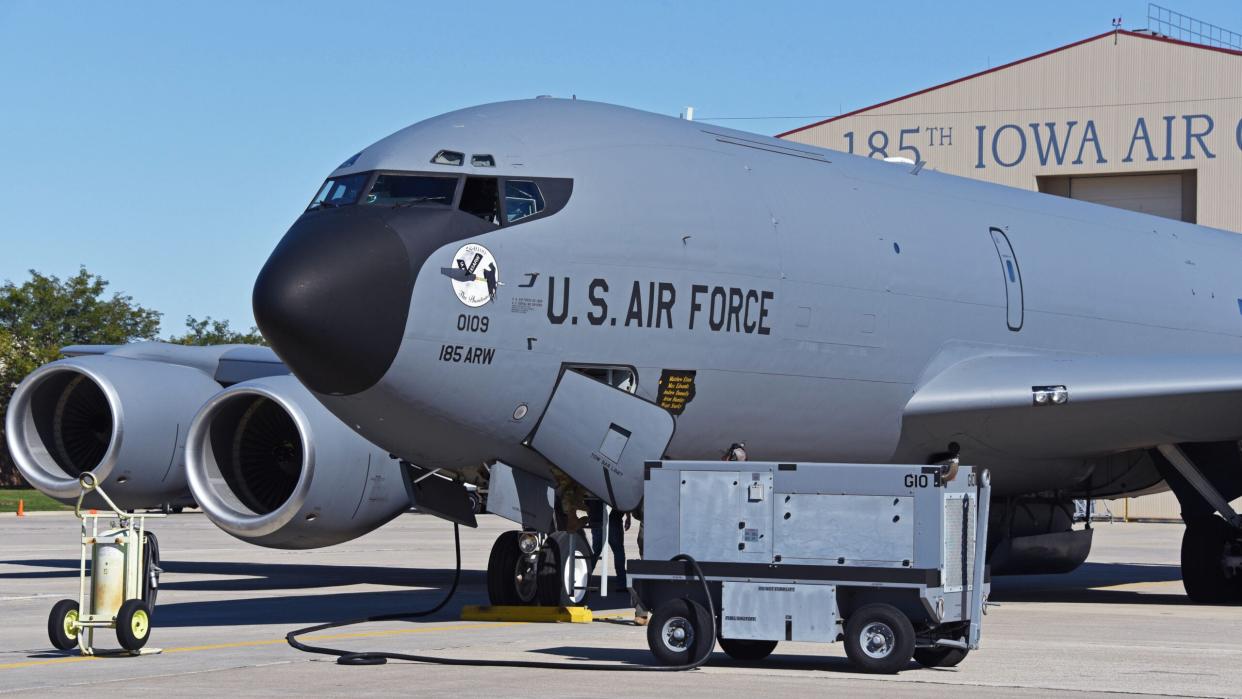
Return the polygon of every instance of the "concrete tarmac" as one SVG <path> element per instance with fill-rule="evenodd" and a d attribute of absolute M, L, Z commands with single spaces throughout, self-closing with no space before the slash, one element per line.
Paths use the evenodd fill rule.
<path fill-rule="evenodd" d="M 150 645 L 165 649 L 155 656 L 86 658 L 52 650 L 46 637 L 46 617 L 55 600 L 76 596 L 78 568 L 77 522 L 70 514 L 52 513 L 0 520 L 0 693 L 41 693 L 53 688 L 84 691 L 94 695 L 438 695 L 506 697 L 701 696 L 793 696 L 843 692 L 849 695 L 1007 697 L 1151 695 L 1242 698 L 1242 607 L 1189 605 L 1184 595 L 1177 566 L 1180 524 L 1098 524 L 1091 559 L 1072 575 L 996 579 L 981 648 L 953 670 L 926 670 L 914 665 L 896 676 L 878 677 L 853 673 L 840 644 L 782 643 L 765 663 L 739 666 L 718 650 L 704 668 L 690 672 L 567 671 L 443 666 L 396 662 L 374 667 L 343 667 L 332 658 L 299 653 L 283 641 L 289 630 L 321 622 L 431 607 L 453 577 L 452 525 L 428 516 L 410 514 L 355 542 L 317 551 L 273 551 L 246 545 L 219 531 L 202 514 L 188 513 L 153 522 L 163 550 L 164 570 Z M 462 528 L 463 570 L 459 594 L 441 613 L 427 619 L 329 630 L 308 641 L 355 650 L 388 650 L 456 658 L 517 659 L 638 666 L 651 662 L 643 628 L 631 625 L 620 594 L 592 606 L 619 616 L 587 625 L 459 622 L 460 605 L 485 603 L 485 561 L 493 540 L 509 523 L 485 515 L 478 530 Z M 117 647 L 111 630 L 97 633 L 98 647 Z M 632 530 L 628 550 L 636 554 Z"/>

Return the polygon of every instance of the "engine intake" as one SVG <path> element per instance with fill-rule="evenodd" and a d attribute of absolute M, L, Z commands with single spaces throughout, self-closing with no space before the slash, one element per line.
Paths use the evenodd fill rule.
<path fill-rule="evenodd" d="M 19 471 L 35 487 L 54 498 L 71 503 L 79 494 L 78 475 L 91 471 L 115 502 L 123 508 L 140 508 L 186 500 L 188 493 L 182 463 L 184 442 L 190 421 L 200 406 L 221 387 L 203 372 L 189 367 L 101 355 L 62 359 L 35 370 L 19 385 L 12 398 L 6 420 L 7 443 Z M 101 503 L 94 497 L 87 499 L 92 506 Z"/>
<path fill-rule="evenodd" d="M 230 492 L 236 496 L 242 506 L 259 515 L 272 513 L 290 499 L 299 480 L 305 455 L 299 430 L 292 417 L 275 401 L 262 395 L 231 401 L 221 407 L 221 412 L 212 423 L 210 436 L 213 454 L 217 455 L 216 465 Z"/>
<path fill-rule="evenodd" d="M 314 548 L 340 543 L 368 533 L 409 508 L 411 502 L 398 463 L 383 450 L 362 438 L 329 412 L 292 376 L 273 376 L 240 383 L 221 392 L 205 404 L 192 423 L 187 443 L 187 477 L 195 498 L 211 520 L 223 530 L 240 539 L 268 547 L 290 549 Z"/>

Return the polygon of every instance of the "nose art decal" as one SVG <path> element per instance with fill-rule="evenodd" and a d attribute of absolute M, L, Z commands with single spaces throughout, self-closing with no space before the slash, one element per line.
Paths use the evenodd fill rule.
<path fill-rule="evenodd" d="M 453 266 L 441 268 L 441 273 L 450 279 L 456 296 L 461 302 L 470 307 L 479 307 L 495 300 L 498 286 L 503 285 L 499 280 L 499 270 L 495 258 L 487 248 L 477 244 L 467 244 L 458 250 L 454 257 Z"/>

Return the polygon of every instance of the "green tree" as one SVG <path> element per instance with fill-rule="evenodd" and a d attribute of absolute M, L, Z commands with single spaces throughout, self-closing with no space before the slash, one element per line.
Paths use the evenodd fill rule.
<path fill-rule="evenodd" d="M 159 329 L 161 314 L 135 303 L 132 297 L 118 292 L 107 295 L 107 281 L 81 267 L 76 275 L 64 279 L 30 270 L 30 279 L 19 285 L 7 280 L 0 288 L 0 438 L 3 435 L 4 416 L 14 389 L 25 376 L 38 367 L 58 358 L 60 347 L 77 344 L 118 344 L 145 339 L 154 339 Z M 4 440 L 0 439 L 0 485 L 17 485 L 22 481 L 13 465 Z"/>
<path fill-rule="evenodd" d="M 267 343 L 256 327 L 252 327 L 248 332 L 235 331 L 231 328 L 228 320 L 216 320 L 208 316 L 200 320 L 192 316 L 186 316 L 186 323 L 187 331 L 185 335 L 169 337 L 169 342 L 186 345 L 248 344 L 255 345 L 266 345 Z"/>

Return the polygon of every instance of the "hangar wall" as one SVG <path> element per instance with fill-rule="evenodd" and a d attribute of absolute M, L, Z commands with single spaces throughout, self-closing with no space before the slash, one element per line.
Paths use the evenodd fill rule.
<path fill-rule="evenodd" d="M 876 158 L 903 157 L 947 173 L 1139 211 L 1242 233 L 1242 52 L 1180 41 L 1149 33 L 1120 30 L 1092 37 L 1063 47 L 781 134 L 781 138 Z M 1179 519 L 1180 508 L 1171 492 L 1108 502 L 1108 508 L 1115 517 L 1134 519 Z"/>
<path fill-rule="evenodd" d="M 1242 87 L 1242 52 L 1172 40 L 1149 34 L 1122 30 L 1108 33 L 925 90 L 781 134 L 782 138 L 872 157 L 899 157 L 926 161 L 928 168 L 1016 187 L 1073 196 L 1136 209 L 1242 233 Z M 1092 181 L 1101 176 L 1120 178 L 1113 182 Z M 1157 174 L 1160 178 L 1131 176 Z"/>

